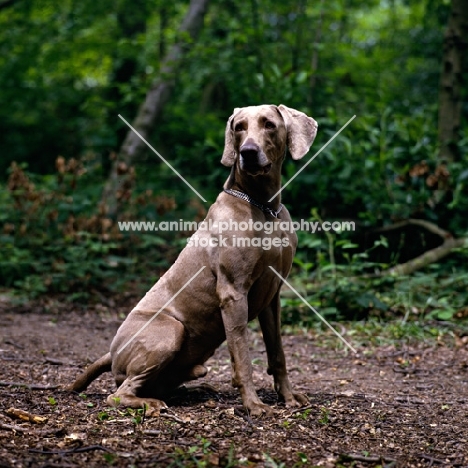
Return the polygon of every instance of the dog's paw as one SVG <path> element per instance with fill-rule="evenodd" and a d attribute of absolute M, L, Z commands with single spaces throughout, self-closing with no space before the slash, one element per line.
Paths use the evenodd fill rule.
<path fill-rule="evenodd" d="M 307 405 L 309 402 L 307 396 L 301 393 L 295 393 L 289 392 L 284 395 L 279 394 L 279 401 L 284 403 L 287 407 L 299 407 Z"/>
<path fill-rule="evenodd" d="M 290 397 L 286 400 L 285 401 L 286 406 L 289 407 L 299 407 L 307 405 L 309 402 L 307 396 L 301 393 L 292 393 Z"/>
<path fill-rule="evenodd" d="M 149 417 L 155 417 L 159 416 L 161 409 L 167 408 L 166 403 L 160 400 L 152 398 L 143 398 L 130 394 L 122 394 L 116 393 L 107 397 L 107 405 L 115 407 L 125 407 L 137 409 L 145 409 L 145 415 Z"/>
<path fill-rule="evenodd" d="M 250 416 L 259 417 L 263 416 L 267 416 L 268 417 L 273 416 L 274 412 L 272 408 L 269 406 L 263 403 L 259 402 L 255 402 L 250 404 L 246 407 Z"/>
<path fill-rule="evenodd" d="M 164 409 L 168 408 L 165 402 L 155 399 L 145 399 L 142 403 L 142 407 L 144 407 L 146 411 L 145 412 L 146 416 L 151 417 L 159 417 L 160 415 L 161 410 Z"/>

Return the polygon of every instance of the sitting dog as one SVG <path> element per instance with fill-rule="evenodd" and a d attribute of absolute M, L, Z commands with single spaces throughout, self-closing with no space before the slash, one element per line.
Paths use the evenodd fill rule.
<path fill-rule="evenodd" d="M 288 148 L 293 159 L 300 159 L 307 153 L 316 135 L 317 122 L 303 113 L 285 106 L 263 105 L 254 107 L 236 108 L 227 123 L 222 164 L 231 168 L 230 175 L 217 199 L 208 211 L 205 222 L 218 227 L 229 225 L 226 231 L 199 228 L 174 264 L 148 292 L 125 319 L 113 340 L 109 352 L 87 368 L 68 389 L 81 392 L 103 372 L 112 371 L 119 389 L 107 398 L 109 404 L 136 408 L 147 407 L 150 412 L 158 414 L 166 406 L 162 399 L 183 383 L 206 375 L 205 362 L 226 338 L 232 364 L 232 384 L 240 390 L 243 404 L 251 415 L 258 416 L 273 411 L 260 400 L 254 388 L 248 341 L 248 322 L 258 316 L 268 357 L 268 373 L 273 376 L 277 396 L 289 406 L 298 406 L 308 403 L 304 395 L 293 392 L 288 378 L 280 331 L 280 290 L 282 282 L 272 268 L 284 278 L 289 274 L 297 243 L 297 236 L 292 230 L 280 229 L 278 224 L 285 222 L 291 223 L 289 212 L 281 203 L 279 192 L 281 187 L 281 167 Z M 270 230 L 243 229 L 239 225 L 243 222 L 253 226 L 270 222 Z M 243 238 L 243 247 L 238 244 L 239 238 Z"/>

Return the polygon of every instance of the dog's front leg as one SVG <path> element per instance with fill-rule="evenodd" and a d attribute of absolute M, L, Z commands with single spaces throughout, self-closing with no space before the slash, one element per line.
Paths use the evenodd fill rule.
<path fill-rule="evenodd" d="M 228 347 L 230 353 L 233 373 L 232 382 L 233 386 L 239 388 L 244 406 L 249 411 L 251 415 L 259 416 L 264 413 L 271 414 L 272 411 L 270 407 L 261 402 L 254 388 L 252 377 L 252 368 L 248 344 L 248 312 L 247 295 L 236 293 L 234 290 L 226 294 L 226 288 L 224 288 L 224 293 L 221 302 L 221 310 L 226 336 Z"/>
<path fill-rule="evenodd" d="M 280 400 L 284 401 L 287 406 L 300 406 L 308 403 L 307 397 L 299 393 L 293 393 L 287 373 L 285 357 L 282 344 L 281 331 L 280 302 L 279 291 L 269 306 L 259 314 L 259 318 L 268 358 L 268 373 L 273 376 L 276 391 Z"/>

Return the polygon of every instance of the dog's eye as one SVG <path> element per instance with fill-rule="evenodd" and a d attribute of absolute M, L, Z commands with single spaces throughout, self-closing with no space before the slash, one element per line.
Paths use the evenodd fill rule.
<path fill-rule="evenodd" d="M 276 126 L 273 122 L 269 121 L 266 121 L 265 124 L 265 128 L 268 129 L 275 129 L 276 127 Z"/>
<path fill-rule="evenodd" d="M 243 130 L 243 125 L 241 123 L 237 123 L 239 124 L 236 124 L 234 130 L 237 132 L 239 132 Z"/>

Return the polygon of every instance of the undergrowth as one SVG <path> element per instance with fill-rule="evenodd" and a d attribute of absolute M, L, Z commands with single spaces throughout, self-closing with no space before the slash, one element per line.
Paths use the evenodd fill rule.
<path fill-rule="evenodd" d="M 68 301 L 89 301 L 130 290 L 138 295 L 144 293 L 174 261 L 191 233 L 155 232 L 121 232 L 116 221 L 107 216 L 105 206 L 99 198 L 102 190 L 102 176 L 100 167 L 91 155 L 80 160 L 57 158 L 55 175 L 40 176 L 29 173 L 25 167 L 13 163 L 10 168 L 7 188 L 0 192 L 0 205 L 4 207 L 0 214 L 0 286 L 28 299 L 56 293 Z M 390 250 L 387 238 L 382 236 L 364 251 L 347 233 L 299 233 L 299 246 L 290 277 L 291 284 L 306 299 L 307 305 L 284 285 L 282 299 L 284 323 L 313 327 L 318 321 L 311 307 L 328 320 L 391 319 L 398 318 L 403 322 L 435 320 L 455 321 L 468 318 L 468 274 L 465 268 L 467 250 L 460 249 L 442 264 L 432 265 L 407 277 L 389 275 L 387 270 L 398 262 L 398 252 L 391 252 L 386 263 L 380 260 L 385 249 Z M 181 216 L 201 222 L 205 215 L 205 209 L 196 203 L 178 209 L 179 201 L 158 188 L 156 196 L 151 189 L 139 190 L 133 168 L 122 168 L 129 174 L 134 186 L 123 188 L 119 196 L 119 221 L 134 220 L 157 221 L 178 220 Z M 320 220 L 317 209 L 312 209 L 310 220 Z"/>

